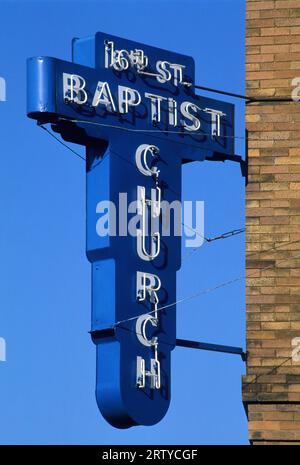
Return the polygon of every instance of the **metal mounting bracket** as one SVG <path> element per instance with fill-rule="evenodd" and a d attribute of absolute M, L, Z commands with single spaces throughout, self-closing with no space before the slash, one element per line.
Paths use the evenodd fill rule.
<path fill-rule="evenodd" d="M 235 355 L 239 355 L 244 362 L 247 360 L 247 353 L 241 347 L 221 345 L 217 344 L 188 340 L 182 339 L 176 339 L 176 347 L 180 347 L 194 349 L 211 351 L 231 354 Z M 93 339 L 102 339 L 114 337 L 115 333 L 115 328 L 108 328 L 106 329 L 98 330 L 90 332 Z"/>

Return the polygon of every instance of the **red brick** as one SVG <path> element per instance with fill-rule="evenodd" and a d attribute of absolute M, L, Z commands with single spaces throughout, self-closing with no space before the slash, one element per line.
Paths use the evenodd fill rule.
<path fill-rule="evenodd" d="M 249 181 L 246 194 L 246 291 L 247 345 L 249 356 L 247 364 L 247 376 L 243 377 L 243 399 L 248 408 L 249 436 L 253 444 L 279 444 L 283 443 L 300 444 L 300 362 L 291 361 L 292 339 L 300 336 L 300 134 L 300 108 L 298 103 L 249 104 L 246 108 L 246 120 L 249 133 Z M 292 88 L 291 82 L 300 70 L 300 0 L 247 1 L 246 89 L 249 96 L 259 97 L 290 96 Z"/>

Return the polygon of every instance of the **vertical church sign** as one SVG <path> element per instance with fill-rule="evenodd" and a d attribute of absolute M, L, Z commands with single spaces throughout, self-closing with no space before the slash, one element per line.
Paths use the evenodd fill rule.
<path fill-rule="evenodd" d="M 66 140 L 86 146 L 87 214 L 87 256 L 92 266 L 92 321 L 91 334 L 97 350 L 96 398 L 100 411 L 110 424 L 119 428 L 126 428 L 136 425 L 153 425 L 163 418 L 169 407 L 171 392 L 171 354 L 176 342 L 176 276 L 181 264 L 181 241 L 180 232 L 172 220 L 172 205 L 181 201 L 181 165 L 187 162 L 204 160 L 217 154 L 234 155 L 233 129 L 234 109 L 231 104 L 195 95 L 193 87 L 195 71 L 193 58 L 99 32 L 93 37 L 73 40 L 73 61 L 69 62 L 49 57 L 37 57 L 28 59 L 28 116 L 42 123 L 49 123 Z"/>

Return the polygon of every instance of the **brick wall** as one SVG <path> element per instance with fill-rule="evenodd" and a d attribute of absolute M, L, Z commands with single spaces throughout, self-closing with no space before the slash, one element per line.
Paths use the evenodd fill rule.
<path fill-rule="evenodd" d="M 249 439 L 253 444 L 300 443 L 300 362 L 292 359 L 292 339 L 300 336 L 300 103 L 263 103 L 247 105 L 246 114 L 247 127 L 249 131 L 249 182 L 246 195 L 247 293 L 247 347 L 248 353 L 247 374 L 243 379 L 243 398 L 249 421 Z M 246 0 L 247 12 L 246 35 L 246 75 L 247 95 L 256 97 L 265 96 L 291 96 L 291 80 L 300 74 L 300 0 L 284 0 L 264 1 Z"/>

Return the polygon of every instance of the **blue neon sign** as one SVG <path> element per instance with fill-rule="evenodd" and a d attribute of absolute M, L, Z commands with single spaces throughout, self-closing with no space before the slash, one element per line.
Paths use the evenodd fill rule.
<path fill-rule="evenodd" d="M 44 123 L 51 122 L 54 130 L 60 133 L 64 139 L 86 146 L 87 202 L 87 256 L 92 265 L 92 320 L 91 335 L 97 349 L 97 373 L 96 396 L 99 408 L 106 420 L 115 427 L 124 428 L 136 425 L 153 425 L 162 419 L 169 407 L 171 392 L 171 353 L 176 343 L 176 274 L 181 264 L 181 239 L 172 222 L 168 220 L 169 234 L 162 234 L 164 218 L 171 213 L 164 207 L 181 201 L 181 164 L 195 160 L 202 161 L 216 154 L 234 155 L 234 108 L 231 104 L 195 95 L 193 87 L 195 71 L 193 58 L 99 32 L 94 37 L 73 40 L 73 62 L 46 57 L 28 59 L 28 116 Z"/>

